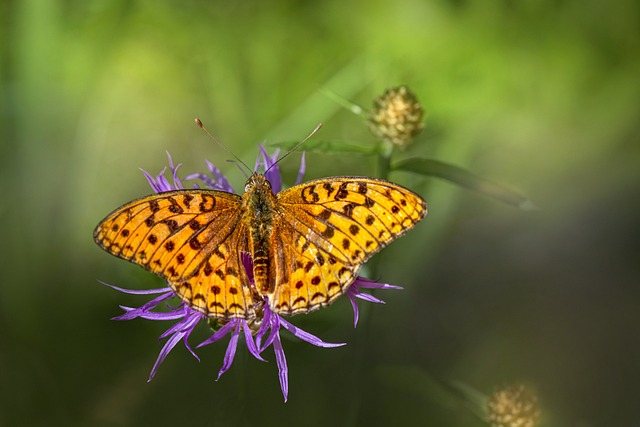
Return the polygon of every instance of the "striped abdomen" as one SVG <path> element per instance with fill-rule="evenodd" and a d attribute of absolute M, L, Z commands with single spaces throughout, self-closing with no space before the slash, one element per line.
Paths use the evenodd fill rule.
<path fill-rule="evenodd" d="M 253 256 L 253 269 L 255 284 L 256 288 L 263 294 L 269 293 L 271 292 L 269 284 L 269 262 L 268 249 L 258 248 L 254 247 Z M 256 241 L 254 239 L 254 246 Z"/>

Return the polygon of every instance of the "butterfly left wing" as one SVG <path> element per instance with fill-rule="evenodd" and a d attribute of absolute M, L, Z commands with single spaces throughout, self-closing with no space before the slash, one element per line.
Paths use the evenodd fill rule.
<path fill-rule="evenodd" d="M 247 318 L 252 316 L 252 293 L 240 260 L 240 250 L 247 250 L 246 231 L 240 221 L 240 196 L 230 193 L 208 190 L 180 190 L 161 193 L 133 201 L 117 209 L 104 219 L 94 230 L 95 242 L 111 254 L 135 263 L 166 279 L 177 295 L 193 308 L 211 317 L 222 318 L 236 317 Z"/>
<path fill-rule="evenodd" d="M 278 194 L 278 198 L 282 231 L 276 233 L 283 242 L 283 252 L 276 261 L 276 283 L 272 306 L 274 310 L 282 314 L 293 314 L 305 312 L 327 305 L 347 290 L 356 277 L 357 271 L 364 262 L 390 242 L 403 234 L 423 218 L 426 213 L 426 204 L 420 196 L 398 185 L 382 180 L 358 177 L 334 177 L 312 181 L 290 188 Z"/>

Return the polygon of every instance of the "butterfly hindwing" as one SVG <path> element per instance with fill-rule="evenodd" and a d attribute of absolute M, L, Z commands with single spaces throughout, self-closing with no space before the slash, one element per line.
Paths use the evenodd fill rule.
<path fill-rule="evenodd" d="M 323 238 L 308 228 L 295 227 L 301 222 L 287 220 L 280 222 L 277 226 L 277 231 L 274 235 L 281 243 L 282 250 L 276 256 L 275 264 L 277 267 L 274 275 L 276 283 L 272 299 L 271 308 L 280 314 L 289 315 L 311 311 L 323 306 L 328 305 L 346 290 L 346 286 L 354 280 L 358 266 L 346 264 L 346 259 L 338 257 Z"/>
<path fill-rule="evenodd" d="M 241 260 L 241 252 L 249 252 L 247 240 L 247 232 L 243 223 L 238 223 L 232 234 L 224 241 L 216 247 L 209 257 L 192 276 L 185 280 L 169 282 L 173 289 L 193 308 L 209 317 L 222 319 L 237 318 L 252 319 L 255 315 L 252 302 L 254 297 L 249 283 L 249 279 Z"/>

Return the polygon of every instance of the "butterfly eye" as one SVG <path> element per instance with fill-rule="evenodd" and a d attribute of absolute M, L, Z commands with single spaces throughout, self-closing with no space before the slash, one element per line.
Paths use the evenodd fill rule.
<path fill-rule="evenodd" d="M 246 182 L 244 191 L 248 193 L 253 186 L 253 183 L 251 179 Z"/>

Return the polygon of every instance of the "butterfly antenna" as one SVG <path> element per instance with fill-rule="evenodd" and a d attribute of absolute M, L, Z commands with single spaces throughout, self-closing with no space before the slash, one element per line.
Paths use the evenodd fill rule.
<path fill-rule="evenodd" d="M 203 124 L 200 119 L 196 118 L 195 117 L 195 122 L 210 138 L 229 154 L 233 157 L 241 164 L 251 173 L 252 173 L 252 169 L 247 166 L 243 161 L 232 152 L 223 144 L 214 137 Z"/>
<path fill-rule="evenodd" d="M 322 127 L 322 123 L 319 123 L 308 136 L 298 143 L 292 148 L 288 151 L 269 167 L 265 172 L 266 175 L 266 172 L 277 164 L 293 152 L 300 146 L 309 139 Z"/>
<path fill-rule="evenodd" d="M 249 179 L 249 175 L 246 170 L 242 169 L 241 165 L 235 160 L 230 159 L 226 161 L 230 163 L 231 163 L 244 175 L 245 179 Z"/>

